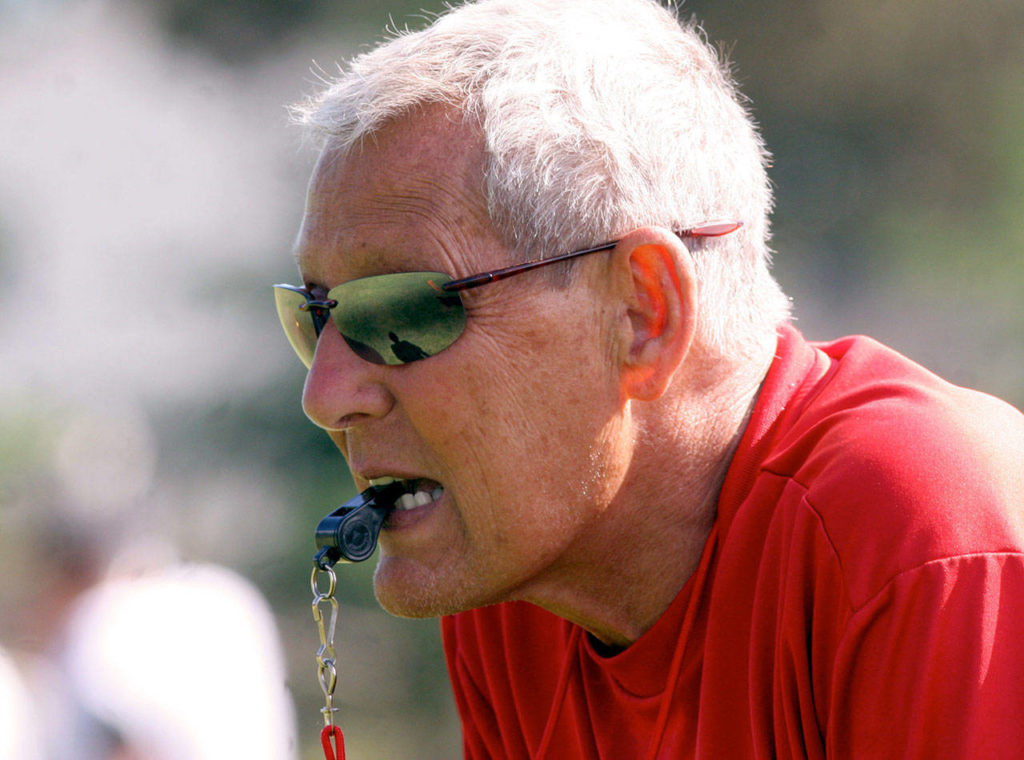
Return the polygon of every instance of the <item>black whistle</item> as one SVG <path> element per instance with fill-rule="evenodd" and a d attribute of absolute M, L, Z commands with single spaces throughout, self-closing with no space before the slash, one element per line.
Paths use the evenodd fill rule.
<path fill-rule="evenodd" d="M 319 567 L 325 569 L 339 562 L 360 562 L 369 558 L 375 551 L 380 530 L 398 497 L 405 493 L 406 487 L 397 481 L 383 486 L 372 486 L 320 520 L 315 532 L 315 542 L 318 550 L 313 562 Z"/>

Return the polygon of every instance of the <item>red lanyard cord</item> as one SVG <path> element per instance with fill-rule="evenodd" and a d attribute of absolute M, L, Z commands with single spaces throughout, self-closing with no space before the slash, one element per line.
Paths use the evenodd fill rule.
<path fill-rule="evenodd" d="M 327 725 L 321 732 L 321 742 L 324 752 L 325 760 L 345 760 L 344 736 L 339 726 L 333 725 Z M 337 753 L 332 745 L 332 737 L 337 748 Z"/>

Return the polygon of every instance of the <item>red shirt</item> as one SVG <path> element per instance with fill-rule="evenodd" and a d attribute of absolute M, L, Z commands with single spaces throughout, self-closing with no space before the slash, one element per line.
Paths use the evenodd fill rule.
<path fill-rule="evenodd" d="M 548 731 L 547 759 L 738 758 L 1024 758 L 1024 416 L 992 397 L 952 386 L 876 342 L 859 336 L 813 347 L 791 328 L 782 329 L 774 362 L 722 487 L 716 521 L 696 572 L 657 623 L 626 651 L 604 658 L 576 626 L 530 604 L 509 603 L 462 613 L 441 621 L 467 758 L 533 758 Z"/>

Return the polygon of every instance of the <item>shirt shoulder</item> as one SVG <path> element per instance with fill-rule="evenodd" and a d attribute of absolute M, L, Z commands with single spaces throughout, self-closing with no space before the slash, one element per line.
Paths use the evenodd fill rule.
<path fill-rule="evenodd" d="M 935 560 L 975 554 L 1024 551 L 1024 417 L 1011 406 L 988 395 L 952 385 L 895 352 L 870 339 L 858 337 L 814 347 L 827 358 L 827 368 L 814 385 L 787 414 L 769 457 L 763 461 L 763 472 L 789 480 L 799 492 L 801 507 L 816 513 L 841 565 L 858 568 L 865 595 L 885 579 Z M 856 581 L 850 589 L 858 597 Z"/>

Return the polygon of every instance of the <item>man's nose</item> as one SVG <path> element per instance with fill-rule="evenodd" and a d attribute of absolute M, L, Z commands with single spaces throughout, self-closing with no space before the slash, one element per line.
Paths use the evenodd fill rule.
<path fill-rule="evenodd" d="M 385 416 L 393 406 L 394 400 L 384 381 L 387 367 L 368 362 L 358 357 L 347 344 L 333 324 L 328 322 L 320 335 L 303 391 L 303 410 L 313 423 L 329 431 L 344 430 L 360 423 Z"/>

